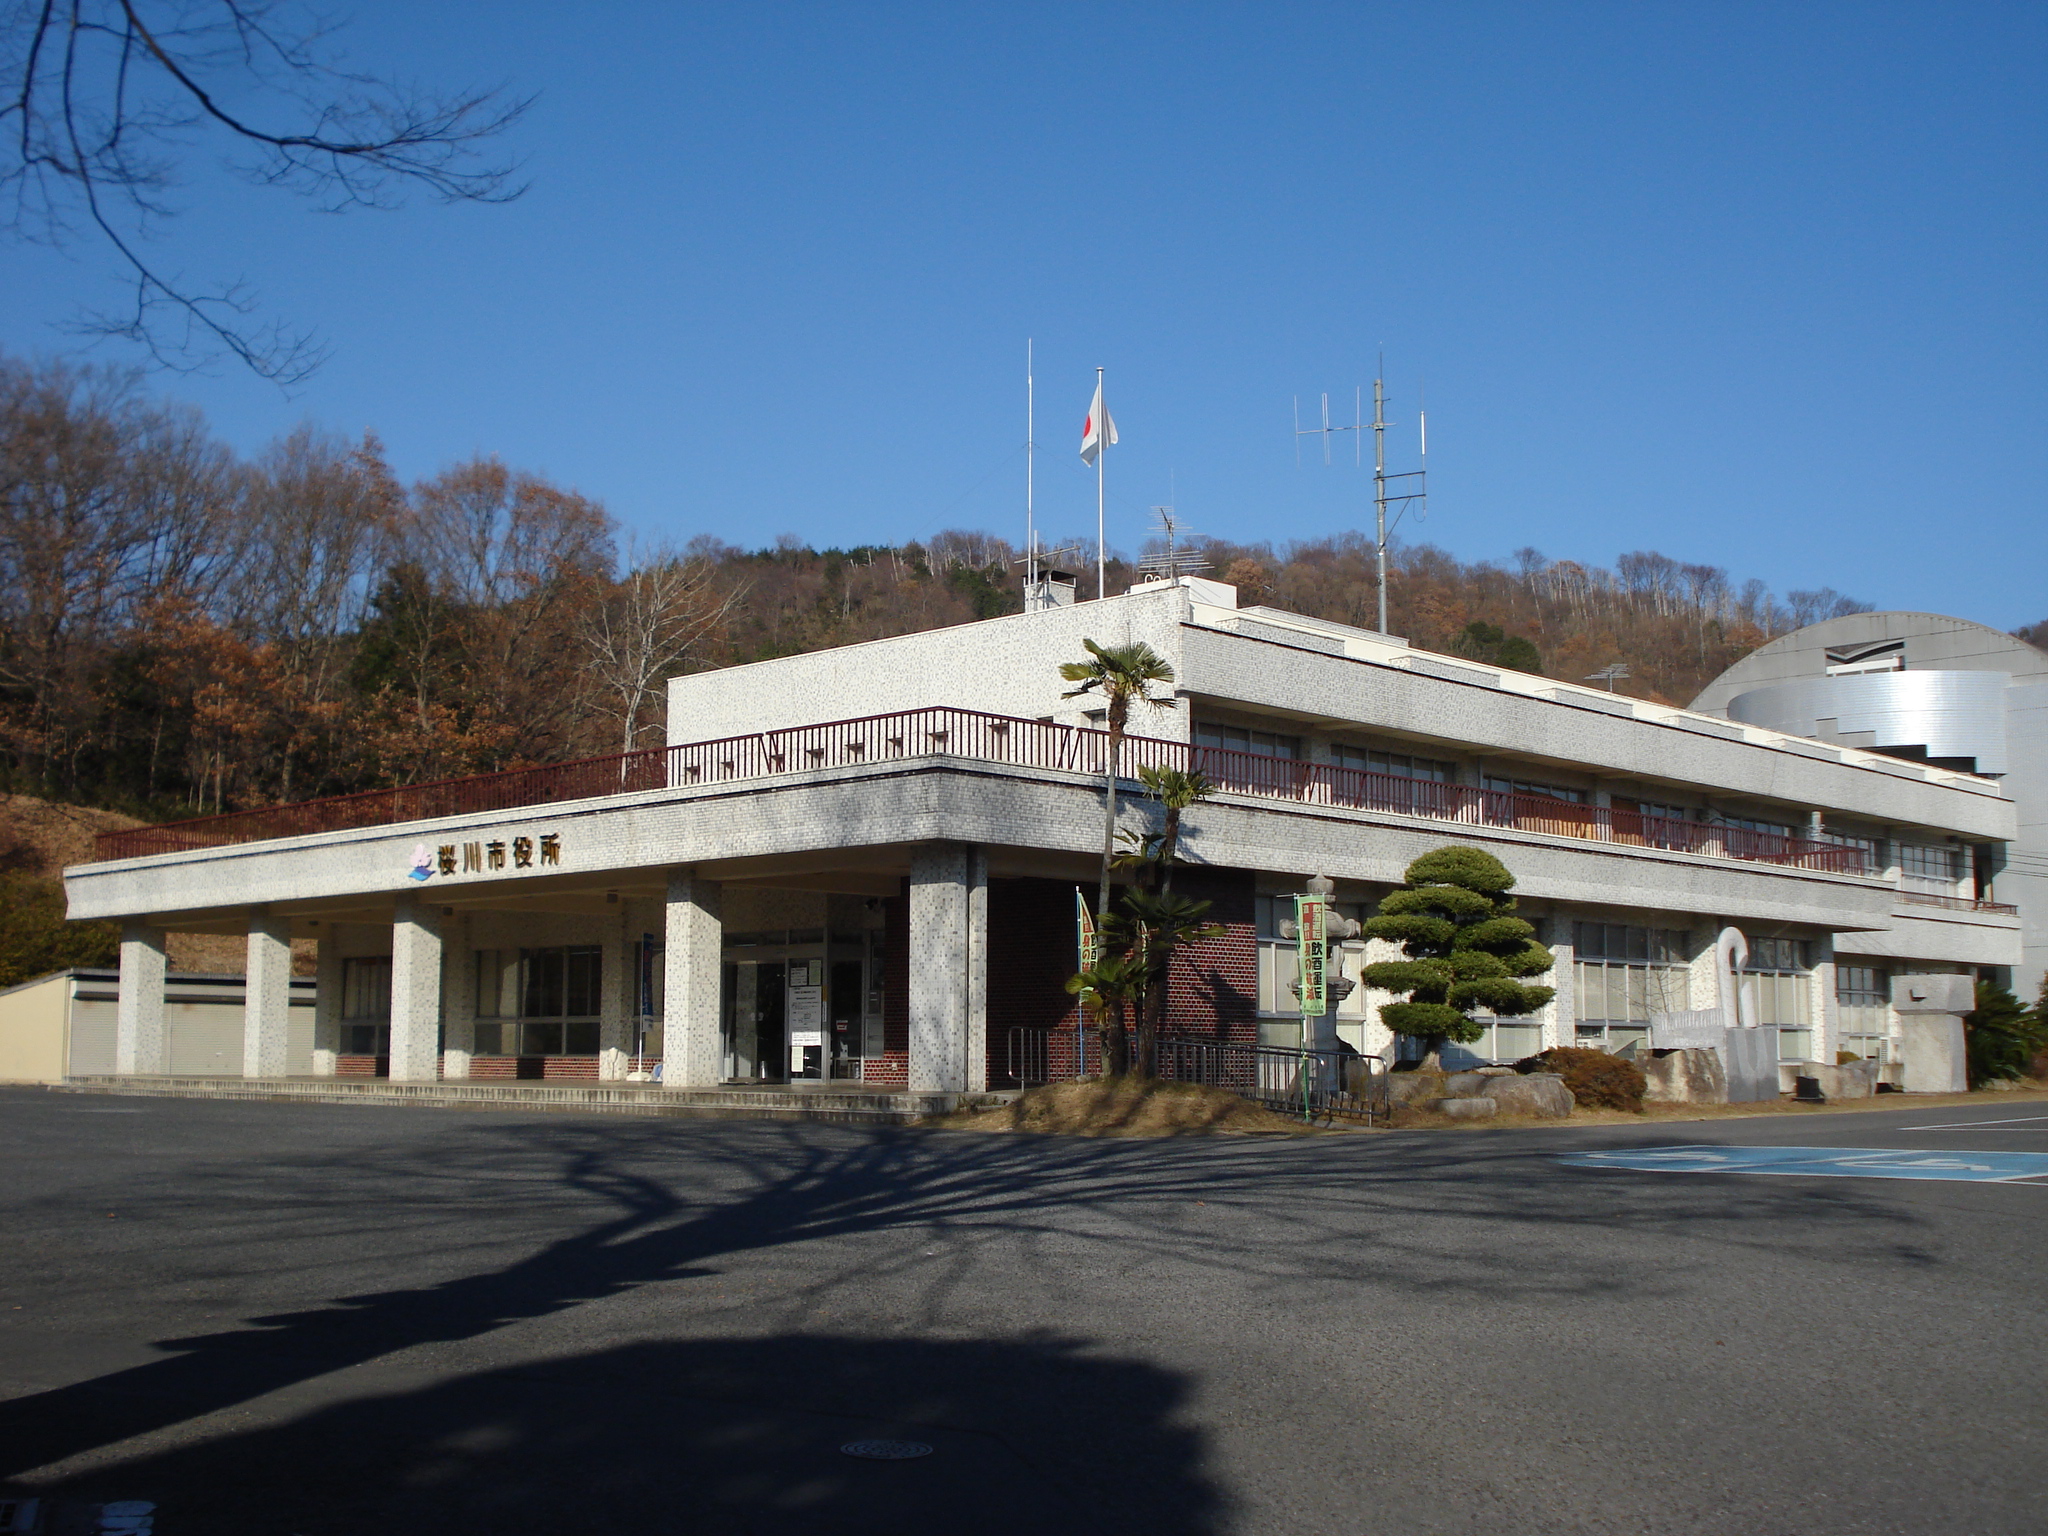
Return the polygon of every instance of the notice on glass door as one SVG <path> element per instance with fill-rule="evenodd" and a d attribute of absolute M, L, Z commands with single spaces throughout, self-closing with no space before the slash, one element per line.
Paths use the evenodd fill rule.
<path fill-rule="evenodd" d="M 787 1004 L 787 1024 L 792 1033 L 822 1031 L 824 1022 L 822 988 L 817 986 L 794 986 L 789 989 Z"/>

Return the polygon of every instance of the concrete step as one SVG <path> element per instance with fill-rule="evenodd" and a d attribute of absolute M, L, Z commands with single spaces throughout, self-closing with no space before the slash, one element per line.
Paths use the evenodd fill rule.
<path fill-rule="evenodd" d="M 592 1114 L 803 1121 L 872 1125 L 903 1124 L 950 1111 L 967 1099 L 999 1096 L 897 1091 L 846 1086 L 672 1089 L 642 1084 L 485 1081 L 396 1082 L 369 1078 L 302 1078 L 256 1079 L 208 1076 L 81 1076 L 53 1086 L 54 1091 L 87 1094 L 535 1111 Z"/>

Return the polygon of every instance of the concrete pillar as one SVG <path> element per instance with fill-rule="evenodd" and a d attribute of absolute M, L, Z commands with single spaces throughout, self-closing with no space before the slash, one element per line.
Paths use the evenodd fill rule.
<path fill-rule="evenodd" d="M 1554 986 L 1555 996 L 1540 1015 L 1541 1041 L 1543 1049 L 1575 1046 L 1577 1009 L 1576 992 L 1576 952 L 1573 943 L 1563 942 L 1548 945 L 1553 957 L 1552 969 L 1546 977 L 1529 979 Z M 1568 937 L 1573 932 L 1568 921 L 1558 919 L 1554 929 Z"/>
<path fill-rule="evenodd" d="M 443 942 L 441 911 L 436 904 L 402 897 L 395 909 L 393 931 L 390 1038 L 390 1078 L 394 1081 L 435 1081 L 439 1070 Z"/>
<path fill-rule="evenodd" d="M 1836 995 L 1836 964 L 1832 935 L 1824 935 L 1809 941 L 1812 963 L 1810 979 L 1809 1014 L 1811 1021 L 1811 1059 L 1829 1065 L 1835 1062 L 1838 1034 L 1838 1005 Z"/>
<path fill-rule="evenodd" d="M 988 860 L 985 848 L 974 847 L 969 856 L 967 896 L 968 942 L 967 994 L 966 1089 L 972 1092 L 987 1092 L 988 1043 L 987 1025 L 989 937 L 988 926 Z"/>
<path fill-rule="evenodd" d="M 462 913 L 445 919 L 442 973 L 443 1045 L 441 1068 L 444 1079 L 467 1079 L 471 1074 L 475 1045 L 477 998 L 477 969 L 468 913 Z"/>
<path fill-rule="evenodd" d="M 715 1086 L 722 1078 L 721 1002 L 722 996 L 722 888 L 718 882 L 702 880 L 685 870 L 671 873 L 668 883 L 664 953 L 664 1028 L 663 1085 L 667 1087 Z"/>
<path fill-rule="evenodd" d="M 280 1078 L 287 1075 L 291 961 L 289 925 L 282 917 L 260 910 L 250 914 L 247 939 L 242 1074 L 245 1078 Z"/>
<path fill-rule="evenodd" d="M 166 950 L 163 931 L 141 921 L 124 923 L 120 951 L 116 1035 L 116 1072 L 121 1075 L 160 1074 L 169 1071 L 169 1041 L 165 1023 Z"/>
<path fill-rule="evenodd" d="M 970 931 L 970 849 L 964 844 L 944 843 L 921 848 L 912 855 L 909 898 L 908 1087 L 914 1091 L 960 1092 L 968 1086 Z"/>
<path fill-rule="evenodd" d="M 1721 1008 L 1725 989 L 1719 973 L 1717 938 L 1721 926 L 1717 924 L 1705 929 L 1693 929 L 1688 932 L 1688 942 L 1693 952 L 1689 968 L 1689 1009 L 1694 1010 Z"/>
<path fill-rule="evenodd" d="M 599 1079 L 609 1081 L 623 1081 L 630 1069 L 632 1043 L 628 993 L 631 971 L 624 913 L 620 913 L 611 923 L 601 943 Z"/>
<path fill-rule="evenodd" d="M 316 990 L 312 1070 L 315 1076 L 335 1076 L 339 1051 L 342 996 L 342 957 L 341 926 L 328 921 L 318 928 L 316 942 Z"/>

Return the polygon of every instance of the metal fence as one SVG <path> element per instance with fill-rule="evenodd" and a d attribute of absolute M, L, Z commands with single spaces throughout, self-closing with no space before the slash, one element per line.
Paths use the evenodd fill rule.
<path fill-rule="evenodd" d="M 1926 905 L 1956 911 L 2017 915 L 2019 909 L 2016 905 L 1988 900 L 1952 896 L 1907 890 L 1900 890 L 1899 899 L 1904 904 Z"/>
<path fill-rule="evenodd" d="M 1349 1119 L 1371 1124 L 1384 1120 L 1389 1107 L 1384 1060 L 1344 1049 L 1318 1051 L 1223 1044 L 1168 1035 L 1159 1039 L 1157 1075 L 1162 1080 L 1204 1084 L 1228 1091 L 1280 1113 L 1316 1120 Z M 1099 1076 L 1103 1067 L 1097 1033 L 1090 1029 L 1081 1040 L 1083 1068 L 1076 1072 L 1077 1034 L 1073 1029 L 1014 1028 L 1007 1032 L 1006 1059 L 1010 1084 L 1024 1088 Z"/>
<path fill-rule="evenodd" d="M 1094 775 L 1108 770 L 1106 731 L 935 707 L 343 796 L 100 834 L 99 859 L 132 857 L 668 789 L 693 787 L 919 758 L 948 757 Z M 1553 798 L 1422 781 L 1344 767 L 1133 736 L 1125 741 L 1120 771 L 1131 776 L 1144 767 L 1194 769 L 1228 792 L 1290 802 L 1372 811 L 1836 872 L 1864 873 L 1864 850 L 1712 823 L 1661 818 Z"/>

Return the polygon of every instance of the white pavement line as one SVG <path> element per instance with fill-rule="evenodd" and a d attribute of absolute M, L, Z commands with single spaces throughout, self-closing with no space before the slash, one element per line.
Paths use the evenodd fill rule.
<path fill-rule="evenodd" d="M 1985 1126 L 2048 1121 L 2048 1115 L 1967 1122 L 1957 1122 L 1923 1126 L 1898 1128 L 1901 1131 L 1916 1131 L 1957 1128 L 1973 1128 Z"/>

